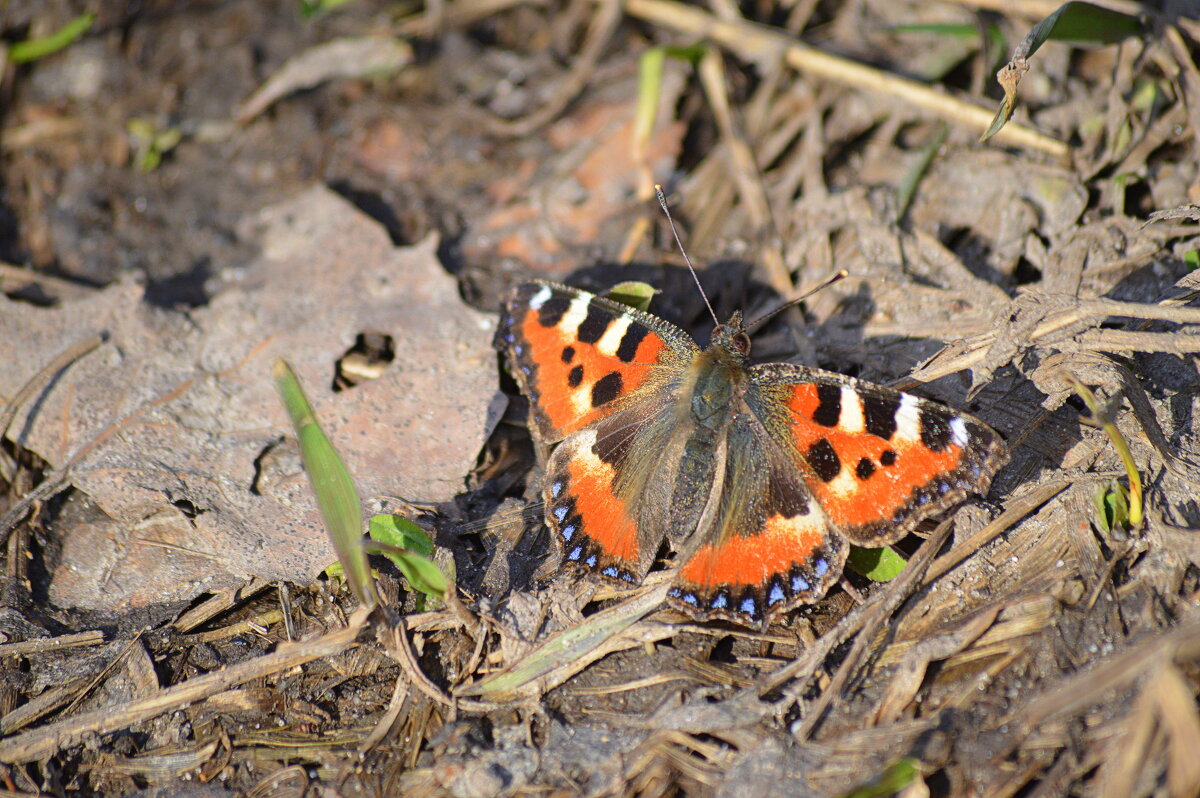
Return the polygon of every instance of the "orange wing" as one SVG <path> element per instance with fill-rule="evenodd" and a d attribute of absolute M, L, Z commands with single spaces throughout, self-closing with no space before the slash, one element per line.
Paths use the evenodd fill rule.
<path fill-rule="evenodd" d="M 674 606 L 698 618 L 720 617 L 753 626 L 794 606 L 819 600 L 840 575 L 848 552 L 846 540 L 831 527 L 825 513 L 809 491 L 787 448 L 775 441 L 765 427 L 751 414 L 739 414 L 728 429 L 724 474 L 717 474 L 714 490 L 719 490 L 719 504 L 705 525 L 698 529 L 668 595 Z"/>
<path fill-rule="evenodd" d="M 898 540 L 924 519 L 950 507 L 971 493 L 985 493 L 995 473 L 1007 460 L 1007 449 L 996 432 L 979 420 L 941 404 L 835 374 L 788 364 L 768 364 L 752 369 L 751 407 L 776 438 L 789 444 L 810 491 L 820 503 L 832 525 L 858 545 L 879 546 Z"/>
<path fill-rule="evenodd" d="M 497 344 L 507 352 L 514 375 L 530 402 L 537 432 L 545 443 L 555 442 L 595 422 L 628 403 L 633 394 L 646 395 L 678 375 L 699 349 L 684 332 L 657 317 L 578 289 L 538 280 L 518 287 L 508 299 L 497 335 Z"/>

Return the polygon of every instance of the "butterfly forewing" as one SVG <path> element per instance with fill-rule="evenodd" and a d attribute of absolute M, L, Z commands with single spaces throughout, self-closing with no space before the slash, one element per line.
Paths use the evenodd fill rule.
<path fill-rule="evenodd" d="M 998 468 L 1008 459 L 1005 445 L 991 428 L 976 419 L 940 404 L 837 374 L 788 364 L 768 364 L 752 368 L 750 403 L 772 434 L 790 443 L 796 465 L 835 528 L 857 545 L 878 546 L 898 540 L 924 519 L 962 500 L 969 493 L 985 492 Z"/>
<path fill-rule="evenodd" d="M 497 335 L 498 342 L 508 353 L 515 377 L 530 400 L 534 423 L 543 441 L 554 442 L 595 422 L 630 400 L 632 396 L 649 392 L 665 370 L 678 369 L 697 349 L 688 336 L 663 320 L 590 293 L 552 283 L 540 281 L 519 286 L 508 299 Z"/>

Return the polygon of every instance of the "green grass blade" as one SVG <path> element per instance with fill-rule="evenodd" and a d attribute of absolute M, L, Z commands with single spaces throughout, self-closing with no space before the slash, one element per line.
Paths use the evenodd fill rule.
<path fill-rule="evenodd" d="M 273 366 L 272 374 L 299 440 L 303 461 L 328 532 L 353 592 L 363 606 L 374 606 L 378 601 L 366 554 L 361 544 L 363 524 L 361 504 L 354 481 L 344 463 L 321 428 L 297 378 L 288 364 L 280 358 Z"/>
<path fill-rule="evenodd" d="M 841 798 L 887 798 L 903 791 L 907 787 L 915 782 L 919 775 L 918 764 L 916 760 L 911 758 L 902 758 L 891 764 L 879 775 L 869 783 L 843 794 Z"/>
<path fill-rule="evenodd" d="M 504 701 L 520 697 L 522 689 L 537 679 L 578 667 L 597 658 L 597 650 L 613 637 L 627 630 L 645 615 L 659 607 L 666 595 L 667 584 L 654 589 L 592 615 L 579 625 L 555 634 L 538 645 L 520 660 L 510 666 L 458 691 L 462 696 L 479 696 L 488 700 Z"/>
<path fill-rule="evenodd" d="M 1095 46 L 1116 43 L 1126 38 L 1147 32 L 1146 25 L 1137 17 L 1085 2 L 1068 2 L 1037 24 L 1018 48 L 1014 57 L 1030 58 L 1046 41 L 1055 41 L 1080 46 Z"/>
<path fill-rule="evenodd" d="M 7 52 L 8 61 L 17 64 L 28 63 L 48 56 L 66 47 L 81 37 L 95 22 L 95 14 L 82 14 L 69 22 L 58 30 L 44 37 L 28 40 L 10 45 Z"/>
<path fill-rule="evenodd" d="M 956 38 L 973 39 L 979 38 L 980 31 L 978 26 L 974 24 L 954 23 L 914 23 L 910 24 L 898 25 L 884 27 L 883 31 L 887 33 L 923 33 L 932 35 Z"/>
<path fill-rule="evenodd" d="M 904 177 L 897 189 L 896 209 L 896 219 L 903 219 L 907 213 L 920 181 L 926 173 L 948 136 L 948 128 L 943 122 L 934 137 L 922 150 L 913 166 Z"/>

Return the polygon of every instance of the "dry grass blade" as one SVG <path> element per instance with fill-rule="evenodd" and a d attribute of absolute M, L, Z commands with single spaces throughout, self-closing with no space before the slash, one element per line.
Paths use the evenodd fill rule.
<path fill-rule="evenodd" d="M 189 609 L 172 622 L 172 627 L 183 634 L 189 632 L 220 614 L 251 598 L 271 585 L 270 581 L 256 578 L 240 588 L 231 590 L 217 591 L 213 595 L 196 606 Z"/>
<path fill-rule="evenodd" d="M 1065 309 L 1051 308 L 1040 322 L 1033 326 L 1024 345 L 1069 335 L 1081 325 L 1096 322 L 1111 317 L 1124 317 L 1184 324 L 1200 324 L 1200 308 L 1175 306 L 1170 300 L 1156 304 L 1146 304 L 1097 299 L 1093 300 L 1074 300 L 1071 306 Z M 996 343 L 1001 340 L 1001 331 L 992 330 L 948 345 L 915 371 L 898 387 L 902 389 L 934 380 L 984 363 Z M 1074 344 L 1077 349 L 1097 351 L 1146 351 L 1182 354 L 1195 351 L 1195 342 L 1188 336 L 1169 333 L 1144 333 L 1104 329 L 1084 332 Z"/>
<path fill-rule="evenodd" d="M 186 681 L 150 697 L 88 712 L 0 741 L 0 761 L 12 763 L 28 762 L 47 757 L 65 747 L 79 743 L 86 735 L 110 733 L 196 702 L 248 681 L 299 666 L 310 661 L 342 652 L 356 645 L 356 639 L 367 617 L 365 612 L 357 612 L 349 626 L 312 639 L 282 646 L 273 653 Z"/>
<path fill-rule="evenodd" d="M 548 4 L 543 0 L 472 0 L 472 2 L 460 2 L 431 4 L 429 10 L 401 21 L 396 27 L 397 35 L 407 37 L 423 37 L 433 36 L 442 31 L 467 26 L 477 21 L 493 16 L 513 7 L 524 6 L 544 7 Z"/>
<path fill-rule="evenodd" d="M 791 296 L 794 287 L 779 244 L 779 238 L 760 171 L 750 144 L 736 129 L 725 85 L 724 62 L 718 50 L 710 48 L 700 60 L 699 75 L 723 141 L 730 155 L 732 175 L 738 187 L 738 193 L 755 230 L 767 234 L 767 242 L 761 251 L 764 268 L 771 286 L 782 296 Z"/>
<path fill-rule="evenodd" d="M 0 438 L 4 437 L 18 412 L 49 379 L 98 347 L 106 340 L 107 336 L 102 334 L 81 341 L 61 353 L 31 377 L 9 401 L 0 415 Z"/>
<path fill-rule="evenodd" d="M 623 0 L 627 13 L 660 26 L 696 36 L 704 36 L 731 50 L 747 61 L 768 64 L 782 60 L 795 69 L 881 96 L 894 98 L 939 116 L 950 122 L 977 130 L 985 129 L 991 120 L 991 113 L 980 107 L 947 95 L 932 88 L 804 45 L 784 31 L 745 21 L 722 20 L 697 8 L 666 0 Z M 1009 124 L 996 137 L 1001 144 L 1037 149 L 1059 159 L 1065 157 L 1069 151 L 1066 144 L 1027 127 Z"/>
<path fill-rule="evenodd" d="M 18 655 L 23 656 L 31 654 L 44 653 L 74 647 L 99 645 L 105 641 L 104 632 L 97 630 L 72 634 L 10 643 L 0 644 L 0 657 Z"/>
<path fill-rule="evenodd" d="M 918 642 L 899 662 L 895 673 L 888 681 L 887 690 L 876 711 L 873 721 L 874 725 L 884 725 L 897 719 L 901 713 L 915 698 L 931 662 L 946 659 L 974 643 L 993 623 L 1000 610 L 999 605 L 976 615 L 952 631 Z"/>
<path fill-rule="evenodd" d="M 1147 670 L 1162 662 L 1191 662 L 1200 657 L 1200 621 L 1192 620 L 1186 624 L 1129 647 L 1126 651 L 1080 674 L 1065 678 L 1056 685 L 1028 701 L 1022 710 L 998 721 L 998 725 L 1009 723 L 1020 723 L 1021 737 L 1031 734 L 1050 718 L 1077 711 L 1096 701 L 1106 691 L 1128 684 L 1144 675 Z"/>
<path fill-rule="evenodd" d="M 391 698 L 388 707 L 370 733 L 361 742 L 358 749 L 360 754 L 364 754 L 373 749 L 388 736 L 400 715 L 404 707 L 408 694 L 408 685 L 404 679 L 398 678 L 395 682 Z"/>
<path fill-rule="evenodd" d="M 243 124 L 252 120 L 280 99 L 296 91 L 312 88 L 332 79 L 365 77 L 390 74 L 410 64 L 414 57 L 412 47 L 406 42 L 390 36 L 364 36 L 332 40 L 316 45 L 292 57 L 285 63 L 236 110 L 235 120 Z"/>
<path fill-rule="evenodd" d="M 461 696 L 477 696 L 496 701 L 511 700 L 531 694 L 536 695 L 563 681 L 601 657 L 632 644 L 623 634 L 645 615 L 658 607 L 665 598 L 669 583 L 664 583 L 592 616 L 577 626 L 554 635 L 534 649 L 520 661 L 476 683 L 462 686 L 455 693 Z M 650 639 L 661 639 L 674 633 L 670 627 L 659 627 L 649 631 Z"/>
<path fill-rule="evenodd" d="M 1155 702 L 1160 722 L 1168 739 L 1167 785 L 1170 796 L 1192 796 L 1200 794 L 1200 757 L 1196 757 L 1200 749 L 1200 718 L 1198 714 L 1194 690 L 1177 667 L 1170 666 L 1163 669 L 1147 688 Z"/>
<path fill-rule="evenodd" d="M 1036 511 L 1068 487 L 1070 483 L 1065 480 L 1054 480 L 1010 501 L 1008 507 L 1001 515 L 964 541 L 936 560 L 929 569 L 926 584 L 931 583 L 954 568 L 1026 516 Z"/>
<path fill-rule="evenodd" d="M 616 30 L 621 18 L 619 0 L 599 0 L 597 13 L 592 16 L 584 44 L 579 53 L 575 55 L 570 73 L 557 88 L 552 98 L 537 111 L 523 119 L 508 121 L 494 119 L 489 122 L 490 129 L 498 135 L 517 137 L 529 135 L 554 120 L 585 87 L 593 77 L 601 56 Z"/>
<path fill-rule="evenodd" d="M 839 667 L 829 685 L 811 707 L 801 723 L 792 731 L 799 740 L 805 740 L 817 730 L 830 703 L 839 696 L 842 688 L 863 662 L 866 652 L 876 633 L 906 598 L 919 587 L 926 572 L 937 553 L 949 538 L 954 523 L 951 518 L 941 523 L 913 556 L 902 574 L 889 584 L 881 594 L 883 598 L 874 605 L 874 610 L 860 632 L 851 649 Z M 797 697 L 794 688 L 788 692 L 793 698 Z"/>

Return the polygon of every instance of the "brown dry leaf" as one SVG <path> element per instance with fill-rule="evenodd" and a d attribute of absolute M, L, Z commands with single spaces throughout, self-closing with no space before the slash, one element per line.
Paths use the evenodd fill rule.
<path fill-rule="evenodd" d="M 0 299 L 0 395 L 11 396 L 47 359 L 82 338 L 107 330 L 110 342 L 65 371 L 20 412 L 8 435 L 58 468 L 77 456 L 70 479 L 105 515 L 83 513 L 62 533 L 64 546 L 49 591 L 58 605 L 111 609 L 187 599 L 251 576 L 306 582 L 334 560 L 268 370 L 276 357 L 288 357 L 304 383 L 315 408 L 365 496 L 397 496 L 425 502 L 446 500 L 460 490 L 489 426 L 488 406 L 496 391 L 490 318 L 462 305 L 455 280 L 442 270 L 432 237 L 410 248 L 394 248 L 384 230 L 339 197 L 319 186 L 260 215 L 262 256 L 243 271 L 239 284 L 188 314 L 145 305 L 140 287 L 121 284 L 49 310 Z M 383 331 L 395 338 L 396 359 L 380 378 L 335 395 L 332 388 L 336 362 L 365 330 Z"/>
<path fill-rule="evenodd" d="M 392 74 L 413 61 L 413 48 L 405 41 L 389 36 L 362 36 L 337 39 L 314 46 L 289 59 L 236 110 L 235 118 L 238 122 L 245 123 L 260 114 L 278 100 L 296 91 L 312 88 L 330 80 L 341 78 L 356 78 Z"/>

